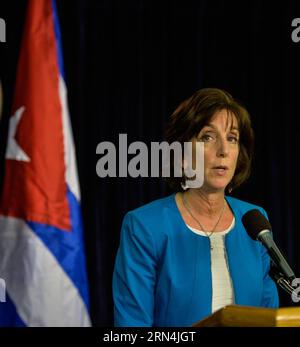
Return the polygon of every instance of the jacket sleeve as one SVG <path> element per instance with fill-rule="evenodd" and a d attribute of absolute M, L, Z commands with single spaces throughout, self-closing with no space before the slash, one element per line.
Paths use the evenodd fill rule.
<path fill-rule="evenodd" d="M 137 218 L 132 213 L 128 213 L 125 217 L 122 225 L 120 243 L 116 258 L 113 276 L 114 321 L 115 326 L 122 326 L 126 327 L 135 326 L 147 326 L 149 327 L 153 325 L 154 305 L 154 296 L 156 273 L 156 264 L 154 244 L 151 235 Z"/>
<path fill-rule="evenodd" d="M 270 258 L 268 253 L 265 247 L 262 244 L 261 249 L 262 256 L 263 270 L 264 275 L 263 282 L 263 289 L 262 306 L 265 307 L 278 308 L 279 304 L 279 301 L 277 287 L 275 283 L 269 274 L 270 266 Z M 268 219 L 268 217 L 266 211 L 262 209 L 262 212 L 267 219 Z"/>

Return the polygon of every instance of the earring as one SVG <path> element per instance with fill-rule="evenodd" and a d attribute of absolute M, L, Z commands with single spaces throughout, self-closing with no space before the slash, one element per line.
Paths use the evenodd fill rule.
<path fill-rule="evenodd" d="M 186 182 L 181 182 L 181 186 L 184 191 L 186 191 L 188 189 L 188 185 L 186 185 Z"/>

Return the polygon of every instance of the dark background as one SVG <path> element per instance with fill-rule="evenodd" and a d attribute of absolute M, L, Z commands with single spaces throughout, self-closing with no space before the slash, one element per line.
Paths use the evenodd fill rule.
<path fill-rule="evenodd" d="M 129 210 L 170 193 L 162 180 L 147 178 L 99 178 L 96 173 L 96 164 L 101 156 L 95 154 L 98 142 L 111 141 L 117 146 L 119 133 L 128 133 L 128 144 L 134 141 L 142 141 L 148 144 L 152 141 L 162 141 L 165 121 L 179 103 L 198 89 L 205 87 L 223 88 L 245 104 L 251 115 L 256 136 L 255 157 L 251 179 L 232 195 L 262 206 L 267 210 L 273 229 L 275 240 L 285 254 L 296 274 L 300 275 L 299 173 L 300 149 L 299 141 L 300 59 L 300 43 L 295 43 L 291 40 L 292 20 L 300 16 L 300 1 L 285 1 L 280 3 L 265 1 L 228 1 L 108 0 L 57 0 L 61 27 L 66 79 L 70 110 L 77 153 L 85 231 L 87 261 L 90 284 L 91 312 L 93 323 L 97 326 L 112 326 L 113 314 L 111 283 L 114 260 L 118 245 L 120 228 L 123 216 Z M 5 142 L 13 92 L 18 54 L 27 0 L 4 0 L 0 6 L 0 17 L 6 19 L 7 43 L 0 43 L 1 53 L 0 73 L 4 90 L 4 108 L 0 131 L 0 185 L 3 179 Z M 281 306 L 294 305 L 289 296 L 280 290 Z"/>

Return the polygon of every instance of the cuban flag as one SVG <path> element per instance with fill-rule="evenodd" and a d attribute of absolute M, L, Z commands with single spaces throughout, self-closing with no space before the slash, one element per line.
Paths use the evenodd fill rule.
<path fill-rule="evenodd" d="M 73 139 L 68 111 L 58 18 L 54 0 L 29 0 L 18 65 L 12 113 L 10 118 L 6 153 L 5 176 L 0 207 L 0 277 L 5 286 L 5 300 L 0 301 L 0 326 L 90 326 L 88 288 L 85 260 L 83 234 L 80 206 L 80 196 Z"/>

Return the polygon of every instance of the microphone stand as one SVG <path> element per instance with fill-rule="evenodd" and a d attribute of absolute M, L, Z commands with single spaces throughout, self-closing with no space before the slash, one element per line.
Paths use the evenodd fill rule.
<path fill-rule="evenodd" d="M 290 283 L 290 279 L 288 279 L 279 271 L 275 265 L 271 266 L 269 273 L 269 274 L 271 277 L 275 282 L 277 284 L 290 295 L 292 295 L 292 294 L 296 288 L 293 287 Z"/>

